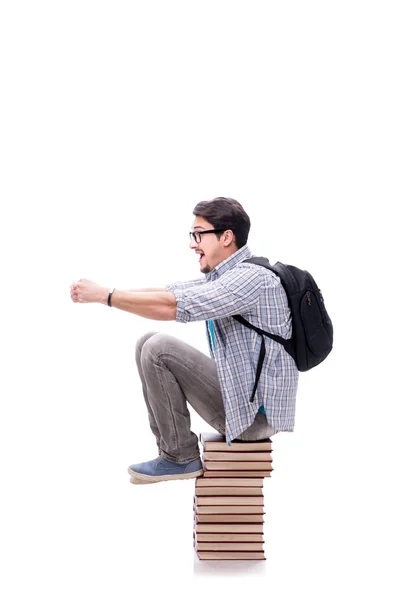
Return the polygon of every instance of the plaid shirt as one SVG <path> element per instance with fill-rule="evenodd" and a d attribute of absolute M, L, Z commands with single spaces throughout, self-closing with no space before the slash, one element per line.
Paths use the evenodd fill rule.
<path fill-rule="evenodd" d="M 254 402 L 250 402 L 255 380 L 257 364 L 261 345 L 261 336 L 237 322 L 231 317 L 237 314 L 241 315 L 257 327 L 287 339 L 292 336 L 291 318 L 286 295 L 278 276 L 261 266 L 242 262 L 252 255 L 247 246 L 243 247 L 218 265 L 203 278 L 169 285 L 166 290 L 175 294 L 177 305 L 176 321 L 184 323 L 202 320 L 208 321 L 207 329 L 210 352 L 216 363 L 226 416 L 226 437 L 228 444 L 252 424 L 260 407 L 264 407 L 268 422 L 276 431 L 293 431 L 295 418 L 295 404 L 298 381 L 298 371 L 294 360 L 284 349 L 282 345 L 265 336 L 266 355 Z M 214 336 L 210 335 L 210 319 Z"/>

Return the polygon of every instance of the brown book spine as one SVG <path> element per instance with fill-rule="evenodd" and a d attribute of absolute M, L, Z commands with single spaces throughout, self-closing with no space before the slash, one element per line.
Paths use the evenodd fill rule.
<path fill-rule="evenodd" d="M 231 487 L 235 486 L 236 487 L 263 487 L 263 478 L 230 478 L 232 477 L 225 478 L 217 477 L 210 479 L 203 476 L 196 478 L 196 488 L 201 487 L 207 487 L 214 486 L 219 487 L 224 486 Z"/>
<path fill-rule="evenodd" d="M 224 477 L 229 478 L 240 478 L 246 480 L 249 478 L 254 478 L 254 476 L 265 478 L 266 477 L 270 477 L 273 470 L 272 468 L 268 471 L 263 470 L 256 473 L 253 471 L 239 471 L 241 470 L 233 471 L 211 471 L 213 470 L 204 471 L 202 478 L 208 479 L 220 478 Z"/>
<path fill-rule="evenodd" d="M 263 552 L 247 551 L 249 552 L 231 551 L 201 551 L 197 550 L 197 555 L 200 560 L 266 560 L 265 556 Z"/>
<path fill-rule="evenodd" d="M 260 542 L 264 543 L 263 535 L 258 533 L 254 534 L 238 533 L 198 533 L 195 537 L 198 542 Z"/>
<path fill-rule="evenodd" d="M 263 524 L 212 524 L 196 523 L 194 530 L 196 534 L 199 533 L 263 533 Z"/>
<path fill-rule="evenodd" d="M 264 452 L 214 452 L 204 451 L 202 455 L 204 460 L 215 461 L 231 461 L 240 462 L 244 461 L 253 462 L 272 462 L 272 457 L 270 453 Z"/>
<path fill-rule="evenodd" d="M 244 462 L 214 461 L 204 460 L 203 463 L 203 468 L 206 470 L 215 470 L 219 471 L 224 470 L 233 470 L 237 471 L 241 470 L 248 471 L 255 471 L 270 470 L 272 463 L 267 461 L 259 462 Z"/>
<path fill-rule="evenodd" d="M 263 551 L 263 543 L 226 543 L 210 542 L 212 543 L 204 542 L 198 542 L 195 546 L 196 550 L 213 551 Z"/>
<path fill-rule="evenodd" d="M 240 514 L 242 515 L 234 514 L 221 514 L 217 515 L 213 514 L 195 514 L 195 523 L 238 523 L 242 524 L 247 523 L 264 523 L 263 514 Z"/>
<path fill-rule="evenodd" d="M 205 505 L 199 506 L 195 503 L 195 509 L 197 514 L 213 514 L 217 515 L 226 514 L 226 515 L 233 514 L 265 514 L 263 509 L 263 505 L 258 505 L 254 506 L 248 505 L 233 505 L 229 506 L 225 505 Z"/>
<path fill-rule="evenodd" d="M 195 492 L 197 496 L 263 496 L 262 488 L 250 487 L 196 487 Z"/>
<path fill-rule="evenodd" d="M 209 451 L 236 452 L 250 452 L 254 451 L 265 452 L 272 452 L 272 443 L 264 442 L 232 443 L 230 447 L 226 442 L 210 442 L 202 443 L 204 450 Z"/>
<path fill-rule="evenodd" d="M 252 505 L 259 505 L 263 506 L 263 495 L 258 496 L 227 496 L 199 497 L 195 497 L 195 501 L 197 506 L 211 505 Z"/>

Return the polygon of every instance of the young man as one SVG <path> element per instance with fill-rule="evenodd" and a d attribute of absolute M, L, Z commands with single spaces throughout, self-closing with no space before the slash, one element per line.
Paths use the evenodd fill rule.
<path fill-rule="evenodd" d="M 240 315 L 259 328 L 287 339 L 291 337 L 291 318 L 286 296 L 278 276 L 262 267 L 242 261 L 252 256 L 247 244 L 250 220 L 240 203 L 230 198 L 219 198 L 198 203 L 193 212 L 195 217 L 190 235 L 190 246 L 199 257 L 200 271 L 206 276 L 192 281 L 175 283 L 162 289 L 129 291 L 109 290 L 85 279 L 71 285 L 71 297 L 74 302 L 98 302 L 154 320 L 174 320 L 184 323 L 201 320 L 206 322 L 211 358 L 185 343 L 167 334 L 152 332 L 140 337 L 136 347 L 136 363 L 141 380 L 151 429 L 155 436 L 160 456 L 147 462 L 131 465 L 128 470 L 132 483 L 151 483 L 163 480 L 193 478 L 202 474 L 202 464 L 199 455 L 198 438 L 190 429 L 190 416 L 187 403 L 211 426 L 226 436 L 228 444 L 233 440 L 251 441 L 268 438 L 279 431 L 293 431 L 298 374 L 295 362 L 279 343 L 264 336 L 266 351 L 263 367 L 254 400 L 250 402 L 254 385 L 262 336 L 234 320 L 232 315 Z"/>

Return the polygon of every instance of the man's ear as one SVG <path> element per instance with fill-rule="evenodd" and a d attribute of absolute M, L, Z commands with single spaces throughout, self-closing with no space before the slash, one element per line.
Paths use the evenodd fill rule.
<path fill-rule="evenodd" d="M 224 235 L 224 241 L 223 239 L 224 246 L 228 246 L 232 243 L 235 243 L 235 237 L 232 230 L 226 230 L 223 235 Z"/>

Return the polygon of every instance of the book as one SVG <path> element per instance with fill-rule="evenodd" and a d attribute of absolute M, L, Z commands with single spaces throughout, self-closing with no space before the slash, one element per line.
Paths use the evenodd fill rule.
<path fill-rule="evenodd" d="M 255 472 L 256 471 L 247 471 L 241 470 L 233 471 L 235 470 L 229 471 L 226 470 L 222 471 L 216 470 L 212 470 L 204 471 L 202 478 L 208 479 L 209 478 L 221 478 L 225 477 L 230 478 L 254 478 L 255 476 L 264 478 L 266 477 L 270 477 L 273 470 L 272 467 L 269 471 L 264 470 Z"/>
<path fill-rule="evenodd" d="M 201 551 L 197 550 L 197 554 L 199 559 L 210 560 L 266 560 L 263 552 L 250 551 L 244 552 L 236 551 Z"/>
<path fill-rule="evenodd" d="M 197 550 L 197 555 L 200 560 L 266 560 L 263 552 L 255 552 L 247 551 L 249 552 L 231 551 L 201 551 Z"/>
<path fill-rule="evenodd" d="M 255 478 L 248 478 L 244 480 L 244 478 L 220 477 L 216 477 L 212 479 L 208 478 L 208 479 L 202 476 L 196 478 L 196 483 L 195 485 L 196 489 L 202 487 L 220 487 L 224 486 L 231 487 L 263 487 L 263 478 L 259 477 Z"/>
<path fill-rule="evenodd" d="M 213 551 L 263 551 L 263 543 L 257 543 L 253 542 L 247 543 L 239 543 L 241 542 L 234 543 L 204 542 L 196 542 L 195 545 L 196 550 Z"/>
<path fill-rule="evenodd" d="M 258 496 L 228 496 L 206 497 L 195 497 L 195 502 L 196 506 L 213 505 L 254 505 L 263 505 L 263 495 Z"/>
<path fill-rule="evenodd" d="M 232 506 L 224 505 L 201 505 L 199 506 L 195 504 L 195 509 L 197 514 L 200 515 L 204 514 L 211 515 L 209 514 L 220 515 L 222 514 L 227 515 L 234 514 L 238 515 L 245 514 L 265 514 L 263 509 L 263 505 L 230 505 Z"/>
<path fill-rule="evenodd" d="M 195 514 L 194 521 L 200 523 L 264 523 L 263 515 L 266 513 L 260 514 Z"/>
<path fill-rule="evenodd" d="M 224 524 L 218 524 L 196 523 L 194 531 L 196 534 L 199 533 L 263 533 L 263 524 L 251 524 L 247 523 L 243 524 L 230 523 Z"/>
<path fill-rule="evenodd" d="M 202 476 L 196 478 L 193 512 L 194 529 L 193 534 L 193 543 L 199 559 L 210 560 L 265 560 L 263 548 L 264 542 L 263 533 L 264 513 L 263 479 L 272 475 L 272 444 L 270 439 L 253 442 L 241 442 L 237 440 L 228 445 L 224 436 L 218 433 L 200 433 L 200 441 L 203 448 L 202 459 L 204 472 Z"/>
<path fill-rule="evenodd" d="M 232 442 L 230 446 L 226 443 L 226 437 L 216 432 L 206 432 L 204 433 L 200 433 L 200 441 L 204 449 L 212 451 L 238 452 L 253 451 L 272 451 L 272 443 L 270 438 L 261 441 L 243 442 L 238 440 Z"/>
<path fill-rule="evenodd" d="M 263 535 L 259 533 L 198 533 L 195 537 L 198 542 L 264 542 Z"/>
<path fill-rule="evenodd" d="M 202 456 L 203 460 L 208 461 L 231 461 L 240 462 L 244 461 L 249 462 L 249 461 L 266 462 L 272 462 L 272 458 L 271 453 L 267 452 L 219 452 L 203 451 Z"/>
<path fill-rule="evenodd" d="M 197 496 L 263 496 L 262 487 L 197 487 L 195 492 Z"/>
<path fill-rule="evenodd" d="M 241 470 L 250 471 L 254 471 L 271 470 L 272 466 L 270 461 L 264 461 L 260 462 L 252 461 L 245 462 L 239 461 L 211 461 L 203 459 L 203 467 L 206 471 L 209 470 L 232 470 L 237 471 Z"/>

